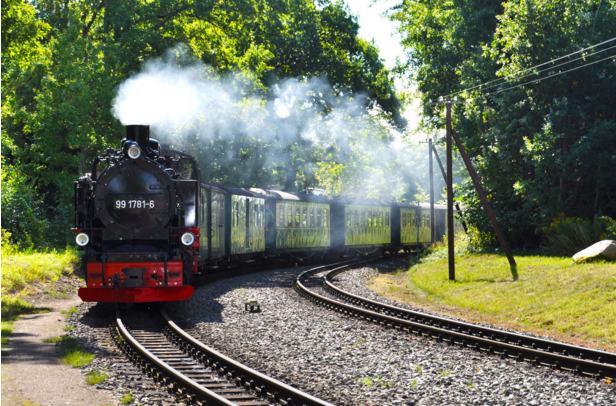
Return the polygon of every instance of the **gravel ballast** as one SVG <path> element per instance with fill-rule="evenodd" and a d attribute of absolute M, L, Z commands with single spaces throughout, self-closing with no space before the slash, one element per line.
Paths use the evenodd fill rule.
<path fill-rule="evenodd" d="M 439 405 L 447 404 L 502 405 L 514 404 L 535 405 L 616 405 L 616 390 L 614 385 L 530 365 L 440 343 L 383 328 L 365 321 L 340 315 L 301 298 L 293 289 L 294 278 L 305 268 L 293 268 L 242 276 L 217 282 L 197 289 L 191 300 L 175 305 L 171 313 L 178 319 L 182 319 L 209 345 L 249 366 L 330 402 L 340 405 Z M 340 286 L 354 293 L 366 294 L 365 281 L 372 269 L 359 269 L 340 276 Z M 243 310 L 246 299 L 258 299 L 261 305 L 261 313 L 248 313 Z"/>

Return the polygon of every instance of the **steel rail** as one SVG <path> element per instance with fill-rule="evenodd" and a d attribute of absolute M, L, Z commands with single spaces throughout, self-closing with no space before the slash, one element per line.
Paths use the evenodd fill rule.
<path fill-rule="evenodd" d="M 152 366 L 145 366 L 146 369 L 154 367 L 164 375 L 181 384 L 196 397 L 207 402 L 208 405 L 225 406 L 236 406 L 236 404 L 208 389 L 170 366 L 162 360 L 153 354 L 138 342 L 123 324 L 119 308 L 116 311 L 116 324 L 119 332 L 125 341 L 145 359 L 152 363 Z"/>
<path fill-rule="evenodd" d="M 337 297 L 363 307 L 358 307 L 323 296 L 305 287 L 302 282 L 315 273 L 310 270 L 299 275 L 296 279 L 295 289 L 303 296 L 316 303 L 351 316 L 363 318 L 390 327 L 445 342 L 451 345 L 455 344 L 498 355 L 502 357 L 528 361 L 534 364 L 565 370 L 599 379 L 604 378 L 616 379 L 616 366 L 613 361 L 616 357 L 613 353 L 539 339 L 470 324 L 423 313 L 419 313 L 363 298 L 344 291 L 334 286 L 328 279 L 351 268 L 348 264 L 332 270 L 323 280 L 325 291 Z M 568 355 L 569 351 L 582 355 L 575 357 Z M 593 355 L 594 359 L 587 359 L 586 354 Z M 553 348 L 561 351 L 555 353 Z M 538 346 L 540 342 L 544 349 Z"/>
<path fill-rule="evenodd" d="M 206 364 L 214 367 L 225 375 L 230 375 L 231 379 L 237 381 L 248 382 L 251 388 L 255 390 L 263 396 L 271 398 L 277 403 L 284 399 L 285 405 L 326 406 L 333 406 L 331 403 L 324 401 L 268 376 L 246 366 L 228 357 L 208 346 L 200 342 L 177 326 L 169 317 L 165 311 L 161 309 L 161 313 L 166 320 L 171 331 L 178 336 L 188 344 L 188 352 L 195 356 Z"/>

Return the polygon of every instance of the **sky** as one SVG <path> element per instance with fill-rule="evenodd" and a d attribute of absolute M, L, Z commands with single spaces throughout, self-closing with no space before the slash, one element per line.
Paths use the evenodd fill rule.
<path fill-rule="evenodd" d="M 384 17 L 383 13 L 388 9 L 400 1 L 380 0 L 374 5 L 372 0 L 345 0 L 352 14 L 358 17 L 358 22 L 360 26 L 359 35 L 364 39 L 370 41 L 374 39 L 375 43 L 379 49 L 381 58 L 385 60 L 386 67 L 390 69 L 395 65 L 396 57 L 399 56 L 402 58 L 404 53 L 402 45 L 400 44 L 401 38 L 397 31 L 397 24 Z"/>
<path fill-rule="evenodd" d="M 345 0 L 352 14 L 358 17 L 359 29 L 359 36 L 368 41 L 374 40 L 375 45 L 378 47 L 380 56 L 384 61 L 386 67 L 390 69 L 395 66 L 396 58 L 397 57 L 404 61 L 404 50 L 401 44 L 401 36 L 397 32 L 398 23 L 393 22 L 383 15 L 385 11 L 401 1 L 399 0 L 377 0 L 376 4 L 374 0 Z M 419 125 L 420 118 L 418 113 L 419 105 L 419 100 L 414 100 L 410 106 L 406 106 L 406 109 L 403 115 L 409 121 L 409 129 L 416 129 Z M 423 140 L 427 137 L 423 134 L 417 134 L 410 138 L 416 141 Z M 396 79 L 396 88 L 401 91 L 402 81 Z"/>

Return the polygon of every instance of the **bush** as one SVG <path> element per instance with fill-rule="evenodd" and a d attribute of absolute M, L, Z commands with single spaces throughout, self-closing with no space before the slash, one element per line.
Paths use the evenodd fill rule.
<path fill-rule="evenodd" d="M 33 188 L 19 168 L 11 165 L 6 165 L 3 158 L 2 160 L 1 186 L 2 190 L 1 202 L 2 206 L 1 215 L 2 227 L 8 231 L 8 237 L 22 249 L 45 245 L 45 232 L 48 226 L 43 203 L 43 197 Z M 5 237 L 3 232 L 3 243 Z"/>
<path fill-rule="evenodd" d="M 544 232 L 544 246 L 551 252 L 558 255 L 572 255 L 602 240 L 611 239 L 616 239 L 616 221 L 609 217 L 599 217 L 593 222 L 578 218 L 556 218 Z"/>

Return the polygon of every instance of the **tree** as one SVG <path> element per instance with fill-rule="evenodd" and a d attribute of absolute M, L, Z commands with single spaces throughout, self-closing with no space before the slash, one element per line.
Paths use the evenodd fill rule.
<path fill-rule="evenodd" d="M 403 26 L 411 56 L 432 56 L 417 62 L 416 71 L 424 105 L 424 123 L 429 126 L 442 126 L 441 111 L 429 107 L 428 100 L 498 78 L 504 79 L 491 89 L 476 88 L 463 92 L 460 97 L 469 103 L 454 109 L 454 125 L 474 163 L 501 226 L 515 246 L 537 245 L 541 229 L 560 215 L 591 218 L 600 214 L 616 216 L 616 184 L 604 169 L 615 162 L 614 113 L 609 107 L 614 90 L 615 63 L 607 61 L 535 83 L 506 90 L 531 78 L 517 80 L 508 75 L 615 36 L 616 11 L 612 3 L 602 5 L 580 2 L 511 0 L 500 6 L 495 4 L 471 2 L 457 10 L 453 3 L 429 2 L 428 6 L 415 2 L 404 2 L 391 17 L 410 21 L 422 14 L 420 29 Z M 470 182 L 466 182 L 462 187 L 470 221 L 483 233 L 491 234 L 490 226 Z M 542 77 L 600 59 L 596 53 L 608 45 L 585 52 L 586 59 L 562 68 L 555 68 L 532 78 Z M 434 78 L 443 77 L 437 84 Z"/>

